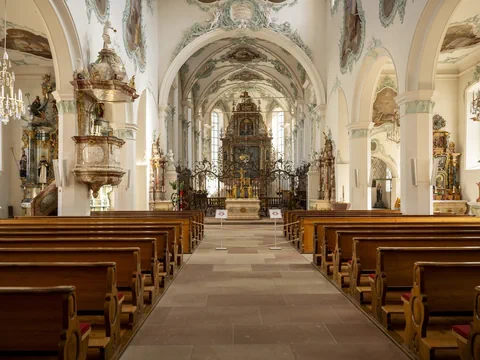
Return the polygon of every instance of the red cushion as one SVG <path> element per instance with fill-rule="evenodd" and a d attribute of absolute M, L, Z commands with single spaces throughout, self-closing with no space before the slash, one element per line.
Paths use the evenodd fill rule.
<path fill-rule="evenodd" d="M 83 335 L 91 328 L 90 324 L 86 323 L 80 323 L 80 330 L 82 335 Z"/>
<path fill-rule="evenodd" d="M 452 328 L 454 332 L 458 334 L 464 338 L 468 338 L 471 330 L 471 326 L 469 325 L 456 325 Z"/>
<path fill-rule="evenodd" d="M 352 260 L 348 260 L 348 264 L 351 265 L 353 261 Z"/>
<path fill-rule="evenodd" d="M 411 295 L 411 293 L 404 293 L 403 295 L 402 293 L 402 298 L 403 298 L 408 301 L 410 301 Z"/>
<path fill-rule="evenodd" d="M 375 280 L 376 276 L 376 274 L 369 274 L 368 277 L 373 280 Z"/>
<path fill-rule="evenodd" d="M 119 300 L 120 300 L 124 298 L 124 294 L 120 292 L 117 293 L 118 299 Z"/>

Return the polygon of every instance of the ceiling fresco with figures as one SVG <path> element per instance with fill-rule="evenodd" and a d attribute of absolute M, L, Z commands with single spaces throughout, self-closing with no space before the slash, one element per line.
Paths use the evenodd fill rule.
<path fill-rule="evenodd" d="M 224 39 L 210 44 L 196 53 L 185 63 L 180 72 L 180 79 L 182 86 L 184 99 L 190 93 L 194 103 L 199 108 L 207 110 L 219 102 L 229 103 L 238 98 L 244 91 L 248 91 L 256 101 L 261 100 L 265 106 L 280 106 L 286 110 L 293 108 L 295 101 L 303 98 L 303 86 L 308 79 L 306 72 L 292 55 L 277 45 L 267 41 L 246 37 L 231 39 Z"/>
<path fill-rule="evenodd" d="M 32 66 L 49 67 L 53 65 L 52 59 L 52 55 L 47 36 L 47 30 L 39 13 L 35 5 L 32 0 L 21 0 L 28 5 L 22 7 L 22 11 L 12 11 L 16 5 L 16 1 L 12 0 L 7 0 L 8 19 L 7 24 L 7 51 L 13 66 L 18 67 Z M 3 47 L 5 43 L 4 30 L 4 21 L 3 14 L 0 18 L 0 45 Z"/>
<path fill-rule="evenodd" d="M 445 64 L 456 64 L 472 56 L 480 56 L 480 2 L 477 0 L 464 0 L 458 8 L 450 21 L 441 49 L 441 53 L 439 57 L 439 62 Z"/>

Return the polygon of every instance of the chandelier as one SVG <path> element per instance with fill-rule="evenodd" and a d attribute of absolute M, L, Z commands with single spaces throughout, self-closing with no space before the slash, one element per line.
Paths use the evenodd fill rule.
<path fill-rule="evenodd" d="M 7 1 L 5 0 L 4 24 L 5 28 L 4 45 L 4 53 L 3 58 L 0 63 L 1 70 L 0 71 L 0 85 L 1 89 L 0 100 L 0 119 L 5 126 L 11 117 L 19 119 L 24 112 L 24 104 L 21 90 L 18 91 L 18 98 L 14 91 L 15 75 L 13 71 L 10 72 L 11 65 L 6 48 L 7 40 L 7 22 L 6 11 Z"/>
<path fill-rule="evenodd" d="M 471 119 L 471 120 L 480 122 L 480 90 L 475 91 L 473 93 L 473 97 L 472 102 L 470 106 L 470 113 L 474 115 Z"/>

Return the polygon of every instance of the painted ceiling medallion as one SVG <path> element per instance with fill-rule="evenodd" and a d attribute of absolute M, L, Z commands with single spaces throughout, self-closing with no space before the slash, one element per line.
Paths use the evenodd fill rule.
<path fill-rule="evenodd" d="M 385 28 L 392 25 L 397 13 L 399 14 L 400 20 L 402 24 L 404 22 L 406 3 L 408 2 L 405 0 L 379 0 L 379 12 L 380 20 L 382 24 Z"/>
<path fill-rule="evenodd" d="M 136 67 L 138 67 L 141 72 L 144 72 L 146 68 L 146 53 L 147 49 L 146 40 L 146 33 L 144 25 L 143 14 L 142 8 L 143 8 L 142 0 L 126 0 L 125 9 L 123 15 L 123 35 L 125 47 L 128 57 L 134 61 Z"/>
<path fill-rule="evenodd" d="M 365 27 L 366 23 L 365 16 L 361 3 L 361 0 L 344 0 L 344 13 L 343 26 L 339 45 L 340 49 L 340 68 L 342 73 L 344 74 L 348 71 L 352 71 L 354 63 L 360 59 L 363 50 L 365 39 Z"/>
<path fill-rule="evenodd" d="M 110 12 L 110 0 L 85 0 L 87 9 L 87 16 L 90 24 L 92 11 L 94 14 L 95 12 L 95 14 L 97 18 L 100 23 L 105 23 L 105 21 L 109 18 Z"/>
<path fill-rule="evenodd" d="M 224 61 L 228 61 L 232 63 L 236 63 L 245 64 L 253 62 L 266 61 L 267 57 L 263 54 L 257 50 L 252 47 L 246 46 L 238 46 L 233 49 L 226 54 L 220 58 Z"/>
<path fill-rule="evenodd" d="M 255 11 L 254 4 L 249 1 L 237 1 L 232 4 L 230 8 L 230 17 L 232 21 L 237 22 L 247 23 L 252 21 Z"/>
<path fill-rule="evenodd" d="M 265 79 L 262 76 L 255 72 L 250 70 L 243 70 L 243 71 L 236 73 L 229 77 L 230 82 L 231 81 L 241 81 L 245 82 L 256 81 L 261 81 Z"/>

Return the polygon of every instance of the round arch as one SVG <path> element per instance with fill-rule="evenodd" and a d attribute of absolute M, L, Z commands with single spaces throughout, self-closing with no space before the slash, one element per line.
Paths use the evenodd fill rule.
<path fill-rule="evenodd" d="M 73 73 L 76 68 L 75 64 L 77 60 L 81 60 L 81 66 L 84 66 L 81 46 L 74 22 L 65 0 L 54 1 L 44 0 L 33 0 L 34 3 L 42 17 L 48 31 L 49 43 L 52 51 L 57 91 L 61 95 L 63 90 L 73 94 L 73 88 L 70 83 L 72 79 Z"/>
<path fill-rule="evenodd" d="M 375 56 L 366 56 L 363 63 L 356 81 L 350 119 L 349 124 L 358 123 L 367 123 L 371 122 L 373 110 L 372 106 L 373 102 L 373 98 L 376 88 L 378 78 L 384 66 L 388 61 L 392 61 L 394 65 L 397 82 L 398 84 L 398 75 L 393 58 L 388 50 L 383 47 L 378 47 L 371 51 L 375 51 Z"/>
<path fill-rule="evenodd" d="M 269 41 L 276 44 L 285 50 L 291 53 L 304 68 L 312 82 L 319 104 L 325 104 L 326 99 L 325 88 L 321 78 L 311 59 L 295 44 L 283 36 L 268 29 L 264 29 L 257 31 L 238 29 L 227 31 L 221 29 L 217 29 L 199 37 L 186 46 L 171 63 L 164 76 L 161 86 L 159 96 L 159 106 L 165 106 L 168 102 L 168 97 L 171 86 L 181 67 L 192 55 L 205 46 L 213 42 L 220 40 L 234 37 L 238 35 L 243 35 L 247 32 L 259 39 Z"/>
<path fill-rule="evenodd" d="M 410 51 L 405 82 L 405 88 L 407 92 L 419 90 L 434 90 L 435 86 L 435 78 L 438 58 L 443 40 L 445 36 L 450 18 L 458 7 L 462 0 L 429 0 L 426 5 L 417 26 Z"/>

